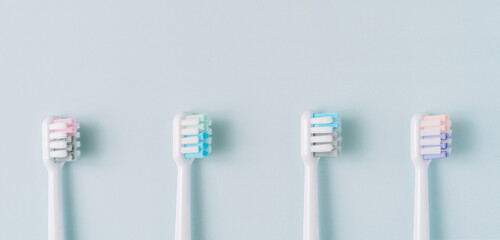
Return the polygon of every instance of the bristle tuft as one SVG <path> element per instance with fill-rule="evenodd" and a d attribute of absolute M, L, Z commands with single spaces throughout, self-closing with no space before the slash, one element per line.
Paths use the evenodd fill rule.
<path fill-rule="evenodd" d="M 341 131 L 341 123 L 339 114 L 326 112 L 327 113 L 315 113 L 310 120 L 311 128 L 311 134 L 310 139 L 311 145 L 310 149 L 316 157 L 335 157 L 339 155 L 341 147 L 340 145 L 341 141 L 340 133 Z"/>
<path fill-rule="evenodd" d="M 80 142 L 76 140 L 80 137 L 80 133 L 78 131 L 79 125 L 74 119 L 71 118 L 67 119 L 54 119 L 49 126 L 49 147 L 50 149 L 49 153 L 50 157 L 54 159 L 55 162 L 65 162 L 74 160 L 80 156 L 80 152 L 78 149 L 80 146 Z"/>
<path fill-rule="evenodd" d="M 435 115 L 431 116 L 424 116 L 420 122 L 420 153 L 424 160 L 428 160 L 448 157 L 451 151 L 451 122 L 448 115 Z"/>
<path fill-rule="evenodd" d="M 182 128 L 180 133 L 184 136 L 181 139 L 181 144 L 183 144 L 181 151 L 186 159 L 203 158 L 209 155 L 211 151 L 211 138 L 212 130 L 211 128 L 212 122 L 207 114 L 197 114 L 195 115 L 189 115 L 185 116 L 181 123 Z"/>

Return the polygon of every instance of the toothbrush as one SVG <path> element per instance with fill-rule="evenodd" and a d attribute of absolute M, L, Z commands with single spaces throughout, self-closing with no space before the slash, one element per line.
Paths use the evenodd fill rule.
<path fill-rule="evenodd" d="M 178 171 L 176 209 L 175 232 L 175 240 L 191 240 L 190 192 L 190 167 L 194 159 L 207 157 L 211 151 L 211 119 L 205 114 L 191 115 L 182 111 L 174 117 L 173 124 L 173 156 L 177 166 Z"/>
<path fill-rule="evenodd" d="M 303 240 L 319 240 L 319 220 L 317 170 L 318 163 L 320 157 L 336 157 L 340 155 L 341 132 L 340 115 L 335 113 L 314 113 L 311 111 L 306 111 L 302 114 L 301 121 L 301 153 L 305 168 L 304 212 L 303 227 Z"/>
<path fill-rule="evenodd" d="M 80 146 L 78 139 L 80 135 L 78 131 L 79 125 L 74 119 L 62 119 L 54 117 L 48 117 L 43 121 L 42 128 L 42 143 L 43 161 L 48 171 L 48 240 L 64 240 L 62 205 L 61 182 L 61 172 L 63 165 L 67 162 L 73 161 L 81 155 L 78 149 Z"/>
<path fill-rule="evenodd" d="M 430 240 L 429 225 L 428 185 L 428 167 L 433 159 L 445 158 L 449 156 L 451 151 L 451 123 L 448 115 L 428 115 L 420 113 L 414 114 L 411 120 L 411 158 L 415 168 L 415 185 L 414 220 L 414 227 L 413 240 Z"/>

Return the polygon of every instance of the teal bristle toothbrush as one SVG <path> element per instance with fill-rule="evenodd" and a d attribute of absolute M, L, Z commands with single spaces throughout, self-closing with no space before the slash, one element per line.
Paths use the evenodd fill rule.
<path fill-rule="evenodd" d="M 306 111 L 302 114 L 301 121 L 301 153 L 305 168 L 304 206 L 303 233 L 303 240 L 319 240 L 319 217 L 318 194 L 318 187 L 317 168 L 320 157 L 338 157 L 340 153 L 341 133 L 341 126 L 340 115 L 335 113 L 315 113 L 312 111 Z"/>
<path fill-rule="evenodd" d="M 211 127 L 212 122 L 206 114 L 202 114 L 192 115 L 184 112 L 180 112 L 174 117 L 173 124 L 173 156 L 177 166 L 178 171 L 176 209 L 175 232 L 175 240 L 191 240 L 191 234 L 190 198 L 190 167 L 194 159 L 207 157 L 211 151 L 211 136 L 212 132 Z"/>

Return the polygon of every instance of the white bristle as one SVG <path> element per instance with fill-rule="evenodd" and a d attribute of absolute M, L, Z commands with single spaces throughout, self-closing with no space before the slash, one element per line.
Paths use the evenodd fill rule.
<path fill-rule="evenodd" d="M 314 143 L 321 143 L 332 142 L 333 140 L 333 136 L 331 135 L 323 135 L 319 136 L 312 136 L 311 138 L 311 142 Z"/>
<path fill-rule="evenodd" d="M 316 157 L 338 157 L 339 155 L 339 151 L 337 150 L 332 150 L 331 152 L 328 152 L 314 153 L 315 158 Z"/>
<path fill-rule="evenodd" d="M 76 158 L 80 156 L 80 151 L 77 150 L 80 146 L 80 142 L 75 139 L 80 138 L 80 133 L 78 131 L 72 132 L 73 128 L 78 130 L 79 126 L 78 123 L 68 119 L 63 119 L 60 121 L 53 117 L 48 117 L 44 122 L 43 127 L 44 125 L 43 136 L 44 138 L 43 143 L 44 147 L 44 151 L 46 155 L 44 160 L 49 159 L 57 163 L 62 163 L 75 160 Z"/>
<path fill-rule="evenodd" d="M 68 157 L 60 158 L 55 158 L 55 162 L 60 162 L 58 163 L 67 162 L 73 161 L 77 158 L 72 156 L 66 156 Z"/>
<path fill-rule="evenodd" d="M 59 122 L 57 123 L 53 123 L 49 125 L 49 130 L 60 130 L 65 129 L 67 128 L 67 124 L 64 122 Z"/>
<path fill-rule="evenodd" d="M 65 150 L 58 150 L 56 151 L 51 151 L 50 153 L 50 157 L 53 158 L 63 158 L 68 156 L 68 152 Z"/>
<path fill-rule="evenodd" d="M 336 114 L 327 112 L 323 113 L 315 113 L 309 110 L 302 113 L 301 120 L 301 150 L 304 162 L 308 163 L 313 161 L 316 157 L 337 157 L 340 153 L 340 116 Z M 312 117 L 317 116 L 319 117 Z"/>
<path fill-rule="evenodd" d="M 49 143 L 49 147 L 52 149 L 63 149 L 68 147 L 68 143 L 65 141 L 53 141 Z"/>
<path fill-rule="evenodd" d="M 198 143 L 199 141 L 199 137 L 197 136 L 192 136 L 194 137 L 190 137 L 182 138 L 181 141 L 182 144 L 189 144 Z"/>
<path fill-rule="evenodd" d="M 332 144 L 320 144 L 316 145 L 312 145 L 311 148 L 311 152 L 329 152 L 333 150 L 334 148 Z"/>
<path fill-rule="evenodd" d="M 198 125 L 199 123 L 199 119 L 184 119 L 182 120 L 181 121 L 181 126 L 185 126 Z"/>
<path fill-rule="evenodd" d="M 73 150 L 73 146 L 70 145 L 68 146 L 67 147 L 58 149 L 54 149 L 54 151 L 64 151 L 71 152 Z"/>
<path fill-rule="evenodd" d="M 333 132 L 333 128 L 331 127 L 312 127 L 310 131 L 313 134 L 322 134 L 331 133 Z"/>
<path fill-rule="evenodd" d="M 63 139 L 68 137 L 66 136 L 68 136 L 66 132 L 62 131 L 58 132 L 51 132 L 49 135 L 49 139 L 53 140 L 54 139 Z"/>
<path fill-rule="evenodd" d="M 441 123 L 440 119 L 433 119 L 431 120 L 421 120 L 420 123 L 420 127 L 427 127 L 440 126 L 441 124 Z"/>
<path fill-rule="evenodd" d="M 420 139 L 420 145 L 439 145 L 441 143 L 441 139 L 437 137 L 438 138 L 432 138 Z"/>
<path fill-rule="evenodd" d="M 311 124 L 325 124 L 332 123 L 333 121 L 332 117 L 328 116 L 325 117 L 311 118 L 310 121 Z"/>
<path fill-rule="evenodd" d="M 195 135 L 199 134 L 199 129 L 197 128 L 184 128 L 182 129 L 181 130 L 181 135 Z"/>
<path fill-rule="evenodd" d="M 437 154 L 441 153 L 441 148 L 439 147 L 429 147 L 427 148 L 420 148 L 420 154 Z"/>
<path fill-rule="evenodd" d="M 440 135 L 440 133 L 441 133 L 439 128 L 432 128 L 430 129 L 426 129 L 420 130 L 420 136 L 431 136 Z"/>
<path fill-rule="evenodd" d="M 190 147 L 182 147 L 181 149 L 181 153 L 198 153 L 199 151 L 199 147 L 197 146 L 194 146 Z"/>

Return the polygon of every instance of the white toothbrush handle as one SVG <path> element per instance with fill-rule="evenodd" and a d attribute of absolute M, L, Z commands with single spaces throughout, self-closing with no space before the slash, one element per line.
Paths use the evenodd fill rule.
<path fill-rule="evenodd" d="M 48 234 L 48 240 L 64 240 L 63 220 L 62 205 L 61 180 L 61 169 L 55 169 L 48 172 Z"/>
<path fill-rule="evenodd" d="M 305 178 L 304 201 L 304 208 L 303 231 L 303 240 L 319 240 L 319 218 L 318 195 L 318 188 L 317 167 L 317 163 L 305 164 Z"/>
<path fill-rule="evenodd" d="M 415 185 L 414 220 L 414 240 L 430 240 L 429 225 L 429 215 L 428 192 L 428 170 L 427 166 L 423 166 L 415 168 Z"/>
<path fill-rule="evenodd" d="M 182 166 L 178 166 L 177 192 L 176 207 L 175 235 L 175 240 L 191 240 L 191 226 L 190 203 L 190 166 L 191 165 L 187 164 Z"/>

